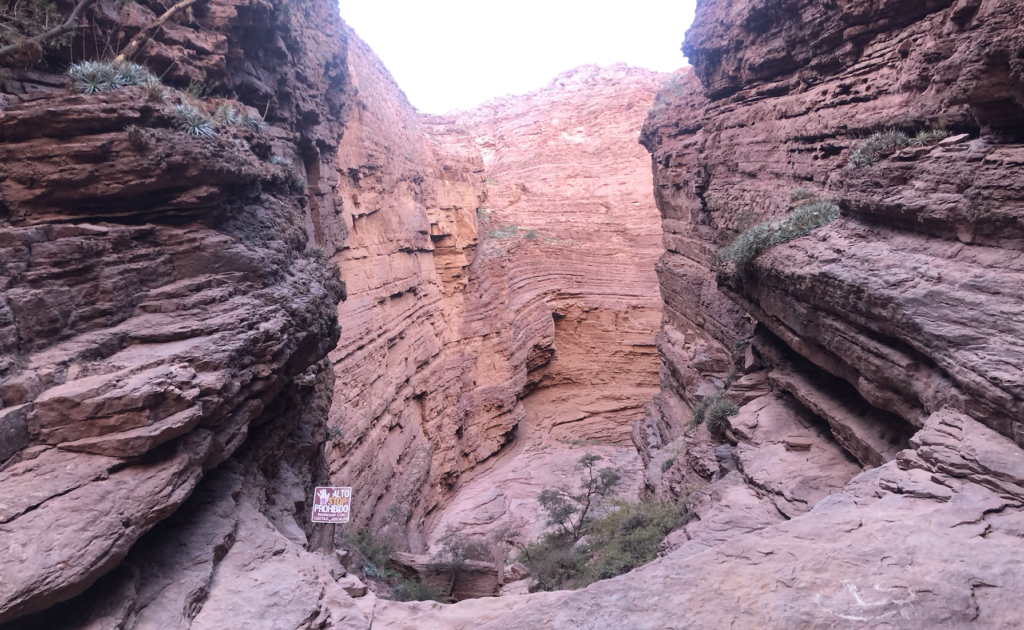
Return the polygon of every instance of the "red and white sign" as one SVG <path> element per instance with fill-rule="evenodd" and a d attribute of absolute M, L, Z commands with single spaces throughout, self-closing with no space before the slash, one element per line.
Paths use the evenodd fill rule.
<path fill-rule="evenodd" d="M 352 487 L 316 487 L 314 493 L 311 520 L 316 523 L 349 523 Z"/>

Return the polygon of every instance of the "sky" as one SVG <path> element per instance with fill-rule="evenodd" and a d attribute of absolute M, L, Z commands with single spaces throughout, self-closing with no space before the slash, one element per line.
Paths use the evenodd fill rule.
<path fill-rule="evenodd" d="M 350 0 L 339 0 L 342 18 L 373 48 L 416 108 L 425 113 L 440 114 L 456 109 L 467 110 L 498 96 L 526 93 L 544 87 L 558 74 L 583 64 L 609 65 L 618 62 L 668 73 L 686 64 L 680 48 L 685 32 L 693 20 L 695 0 Z"/>

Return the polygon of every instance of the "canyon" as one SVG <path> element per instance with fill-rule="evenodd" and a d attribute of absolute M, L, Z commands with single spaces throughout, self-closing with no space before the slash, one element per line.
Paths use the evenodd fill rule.
<path fill-rule="evenodd" d="M 538 91 L 443 115 L 421 115 L 332 3 L 206 0 L 161 25 L 135 58 L 163 82 L 90 92 L 68 83 L 66 65 L 146 29 L 165 8 L 153 2 L 100 2 L 90 9 L 71 48 L 27 49 L 0 74 L 0 538 L 0 626 L 7 628 L 495 628 L 1024 628 L 1014 603 L 1024 580 L 1024 332 L 1024 8 L 1013 0 L 929 0 L 920 3 L 790 0 L 702 0 L 682 47 L 692 66 L 667 75 L 620 65 L 571 69 Z M 349 571 L 350 535 L 362 529 L 398 540 L 407 563 L 427 563 L 450 531 L 481 542 L 510 527 L 533 540 L 548 528 L 537 498 L 543 488 L 572 484 L 582 454 L 596 453 L 623 473 L 617 497 L 684 504 L 691 518 L 662 541 L 656 561 L 579 590 L 525 593 L 528 576 L 481 562 L 484 579 L 452 603 L 392 601 Z M 776 226 L 813 204 L 834 204 L 838 218 L 767 250 L 744 267 L 724 259 L 737 238 L 766 221 Z M 353 486 L 352 523 L 314 526 L 307 517 L 315 485 Z M 850 157 L 876 133 L 943 132 L 858 166 Z M 183 132 L 177 101 L 209 110 L 210 136 Z M 698 421 L 704 404 L 722 398 L 735 408 L 719 425 Z"/>

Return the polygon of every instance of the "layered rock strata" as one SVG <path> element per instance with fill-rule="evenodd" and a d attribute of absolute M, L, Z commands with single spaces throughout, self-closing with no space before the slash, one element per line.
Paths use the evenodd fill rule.
<path fill-rule="evenodd" d="M 898 459 L 857 476 L 840 492 L 832 494 L 803 516 L 738 536 L 698 552 L 685 547 L 628 574 L 597 583 L 580 591 L 472 600 L 453 605 L 378 603 L 372 627 L 393 629 L 430 628 L 658 628 L 680 626 L 699 628 L 752 628 L 801 626 L 934 628 L 939 627 L 1014 627 L 1019 624 L 1015 601 L 1022 580 L 1014 565 L 1024 557 L 1020 537 L 1024 491 L 1020 449 L 1011 440 L 962 414 L 946 410 L 930 416 Z"/>
<path fill-rule="evenodd" d="M 336 436 L 329 454 L 332 478 L 356 487 L 356 527 L 389 528 L 418 552 L 450 527 L 479 534 L 516 516 L 521 525 L 541 527 L 534 498 L 544 486 L 573 480 L 575 462 L 589 448 L 630 470 L 629 494 L 638 491 L 639 466 L 629 442 L 630 427 L 657 388 L 657 362 L 652 340 L 660 317 L 654 263 L 660 251 L 649 173 L 634 135 L 663 76 L 622 66 L 608 68 L 584 67 L 562 75 L 542 92 L 496 100 L 473 111 L 442 116 L 421 116 L 413 110 L 371 50 L 352 37 L 348 59 L 359 97 L 338 155 L 340 213 L 334 218 L 350 236 L 333 257 L 347 282 L 350 298 L 339 307 L 343 338 L 331 356 L 338 377 L 330 421 Z"/>
<path fill-rule="evenodd" d="M 758 258 L 754 273 L 729 279 L 700 304 L 691 302 L 681 308 L 691 322 L 713 321 L 703 327 L 727 352 L 750 336 L 750 326 L 718 314 L 723 294 L 811 364 L 850 383 L 869 404 L 914 426 L 942 406 L 954 407 L 1012 437 L 1019 436 L 1022 371 L 1015 357 L 1022 330 L 1011 314 L 1019 301 L 1018 230 L 1020 199 L 1015 182 L 1020 124 L 1020 8 L 1016 3 L 936 2 L 910 8 L 851 6 L 826 11 L 810 3 L 788 2 L 772 9 L 737 3 L 728 15 L 718 3 L 705 3 L 685 47 L 711 101 L 696 122 L 688 100 L 663 91 L 664 108 L 646 123 L 643 141 L 652 150 L 668 251 L 662 262 L 662 285 L 668 304 L 676 300 L 684 278 L 711 280 L 714 252 L 746 226 L 784 214 L 808 196 L 835 198 L 843 212 L 842 220 Z M 940 127 L 959 135 L 939 144 L 906 151 L 867 168 L 847 168 L 850 153 L 867 135 L 883 127 L 913 132 Z M 674 367 L 687 344 L 667 330 L 661 352 Z M 687 397 L 698 389 L 678 378 L 673 388 Z"/>
<path fill-rule="evenodd" d="M 314 177 L 321 159 L 331 165 L 344 122 L 346 79 L 341 23 L 330 6 L 314 3 L 286 14 L 278 4 L 213 1 L 166 24 L 136 59 L 178 87 L 201 82 L 220 91 L 239 112 L 266 113 L 266 131 L 221 125 L 210 138 L 185 134 L 174 109 L 182 91 L 131 87 L 92 94 L 75 93 L 62 71 L 69 51 L 86 50 L 113 29 L 128 38 L 164 8 L 157 4 L 96 4 L 75 44 L 39 61 L 37 70 L 5 70 L 0 101 L 0 349 L 0 541 L 0 622 L 22 617 L 87 591 L 64 607 L 64 622 L 44 616 L 30 623 L 74 627 L 106 619 L 118 627 L 201 627 L 227 609 L 213 602 L 237 587 L 217 590 L 217 564 L 243 553 L 230 543 L 259 527 L 269 552 L 222 571 L 233 580 L 248 580 L 248 572 L 270 571 L 269 550 L 280 529 L 304 545 L 305 535 L 292 517 L 279 517 L 279 529 L 259 514 L 261 491 L 245 494 L 255 507 L 243 508 L 237 489 L 261 482 L 250 460 L 233 456 L 249 437 L 249 450 L 259 450 L 265 435 L 284 452 L 259 458 L 269 469 L 291 456 L 298 471 L 277 511 L 292 512 L 306 503 L 304 480 L 312 480 L 319 446 L 308 432 L 298 454 L 278 445 L 299 420 L 298 381 L 316 379 L 309 371 L 338 341 L 335 306 L 345 293 L 336 271 L 307 253 L 316 244 L 303 225 L 316 219 L 310 208 L 332 204 L 331 179 Z M 155 541 L 146 533 L 177 510 L 176 525 Z M 315 588 L 308 610 L 327 615 Z M 274 155 L 292 159 L 290 168 L 271 162 Z M 195 560 L 173 557 L 181 544 Z M 90 587 L 121 562 L 119 572 Z"/>
<path fill-rule="evenodd" d="M 576 592 L 461 603 L 452 607 L 379 605 L 374 627 L 407 628 L 425 622 L 439 628 L 788 627 L 1017 627 L 1015 564 L 1023 553 L 1020 481 L 1020 339 L 1019 199 L 1016 172 L 1021 130 L 1021 8 L 1012 2 L 944 1 L 917 4 L 713 1 L 702 2 L 684 48 L 695 68 L 676 75 L 660 92 L 641 139 L 651 151 L 666 251 L 657 268 L 665 307 L 659 343 L 662 389 L 632 433 L 647 466 L 647 484 L 662 496 L 689 501 L 697 519 L 664 540 L 662 559 L 630 573 Z M 811 198 L 835 200 L 842 212 L 838 221 L 760 255 L 748 269 L 717 264 L 715 255 L 739 233 L 764 220 L 778 219 Z M 889 128 L 909 134 L 943 128 L 949 136 L 852 169 L 849 157 L 870 133 Z M 719 439 L 687 426 L 693 404 L 716 392 L 740 405 Z"/>

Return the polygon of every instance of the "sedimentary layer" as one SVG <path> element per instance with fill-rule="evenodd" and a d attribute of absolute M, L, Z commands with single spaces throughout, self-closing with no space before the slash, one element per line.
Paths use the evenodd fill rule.
<path fill-rule="evenodd" d="M 378 604 L 374 627 L 592 628 L 635 627 L 1014 627 L 1019 624 L 1014 601 L 1018 578 L 1010 567 L 1022 554 L 1021 446 L 1020 286 L 1018 159 L 1021 137 L 1021 9 L 1016 3 L 995 1 L 826 4 L 801 0 L 770 2 L 702 1 L 683 48 L 695 67 L 676 74 L 659 93 L 640 139 L 651 152 L 666 251 L 657 268 L 665 306 L 658 348 L 662 364 L 660 392 L 632 433 L 646 466 L 646 482 L 661 498 L 687 501 L 696 519 L 664 540 L 659 561 L 576 592 L 466 602 L 451 606 Z M 815 199 L 836 203 L 841 217 L 807 235 L 776 246 L 740 269 L 717 256 L 739 233 Z M 928 140 L 863 166 L 851 165 L 850 155 L 875 131 L 943 131 L 944 141 Z M 720 395 L 740 407 L 711 435 L 704 425 L 691 425 L 692 408 L 708 395 Z"/>
<path fill-rule="evenodd" d="M 606 456 L 630 462 L 629 429 L 657 388 L 657 363 L 652 342 L 660 314 L 653 263 L 661 251 L 648 171 L 634 135 L 663 76 L 622 66 L 609 68 L 583 67 L 560 76 L 541 92 L 496 100 L 472 111 L 427 117 L 415 112 L 370 49 L 352 37 L 349 58 L 358 101 L 337 157 L 342 211 L 334 218 L 350 236 L 333 256 L 347 282 L 350 298 L 338 308 L 343 338 L 331 356 L 338 377 L 330 421 L 336 437 L 328 454 L 333 479 L 356 487 L 356 524 L 390 528 L 419 552 L 430 545 L 430 533 L 460 527 L 483 499 L 489 506 L 488 527 L 513 514 L 532 515 L 535 504 L 520 512 L 512 506 L 534 501 L 540 486 L 562 482 L 580 455 L 567 443 L 591 441 Z M 478 489 L 494 485 L 478 473 L 493 466 L 496 455 L 513 460 L 535 440 L 551 440 L 533 477 L 504 480 L 496 497 Z M 529 515 L 521 524 L 535 526 L 539 521 Z"/>
<path fill-rule="evenodd" d="M 208 2 L 201 11 L 167 23 L 136 60 L 164 76 L 168 88 L 131 87 L 88 94 L 72 87 L 63 73 L 70 50 L 84 50 L 116 28 L 127 38 L 165 9 L 158 4 L 98 5 L 72 49 L 58 49 L 38 61 L 37 70 L 5 69 L 0 116 L 0 346 L 0 522 L 0 622 L 35 612 L 82 593 L 134 551 L 152 528 L 176 511 L 202 485 L 206 472 L 219 466 L 232 469 L 236 485 L 255 481 L 254 472 L 241 476 L 233 455 L 247 439 L 257 450 L 263 433 L 253 428 L 295 424 L 298 381 L 314 379 L 314 367 L 338 341 L 335 305 L 345 294 L 337 272 L 310 254 L 317 244 L 305 228 L 311 206 L 332 204 L 331 179 L 312 176 L 321 162 L 332 164 L 344 121 L 347 83 L 341 23 L 329 6 L 314 3 L 287 15 L 264 3 Z M 119 627 L 146 626 L 155 601 L 146 594 L 133 599 L 117 589 L 150 588 L 147 562 L 157 563 L 170 584 L 190 569 L 144 556 L 67 605 L 69 626 L 106 618 Z M 214 137 L 187 134 L 174 107 L 187 97 L 212 114 L 214 102 L 184 95 L 189 82 L 219 89 L 217 101 L 266 122 L 265 130 L 217 124 Z M 217 588 L 178 592 L 157 604 L 177 612 L 155 615 L 161 626 L 186 627 L 201 616 Z M 196 538 L 196 560 L 215 566 L 227 548 Z M 310 479 L 319 448 L 311 438 L 299 467 Z M 291 508 L 306 501 L 301 486 Z M 46 613 L 34 623 L 55 627 Z"/>

